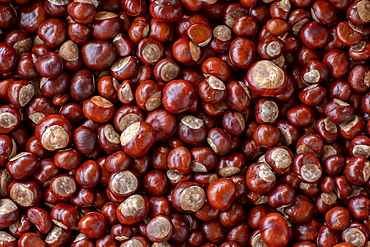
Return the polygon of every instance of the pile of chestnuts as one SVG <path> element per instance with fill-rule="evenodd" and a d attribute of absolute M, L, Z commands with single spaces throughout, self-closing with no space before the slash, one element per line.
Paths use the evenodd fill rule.
<path fill-rule="evenodd" d="M 60 246 L 91 247 L 370 247 L 370 47 L 370 0 L 0 0 L 0 247 L 55 247 Z"/>

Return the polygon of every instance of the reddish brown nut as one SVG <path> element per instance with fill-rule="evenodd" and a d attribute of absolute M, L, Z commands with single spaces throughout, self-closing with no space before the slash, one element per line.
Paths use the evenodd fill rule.
<path fill-rule="evenodd" d="M 130 80 L 124 80 L 119 86 L 117 90 L 117 96 L 119 101 L 124 104 L 130 104 L 134 102 L 134 95 L 135 87 L 136 87 L 132 81 Z"/>
<path fill-rule="evenodd" d="M 232 27 L 234 33 L 239 36 L 250 37 L 252 37 L 256 35 L 258 31 L 258 23 L 257 19 L 252 16 L 248 15 L 241 15 L 243 16 L 239 16 L 235 21 Z"/>
<path fill-rule="evenodd" d="M 165 0 L 162 2 L 151 2 L 149 11 L 151 16 L 163 22 L 175 22 L 179 20 L 181 18 L 182 14 L 182 7 L 179 1 L 177 0 Z"/>
<path fill-rule="evenodd" d="M 187 29 L 187 36 L 200 47 L 206 46 L 211 40 L 212 36 L 212 30 L 208 25 L 201 23 L 196 23 L 192 25 Z"/>
<path fill-rule="evenodd" d="M 201 68 L 203 75 L 207 77 L 210 76 L 214 76 L 221 80 L 226 82 L 229 80 L 230 76 L 230 70 L 228 66 L 224 61 L 219 58 L 215 57 L 210 57 L 205 60 L 202 64 Z"/>
<path fill-rule="evenodd" d="M 367 136 L 363 135 L 358 135 L 352 139 L 349 144 L 349 150 L 351 155 L 362 155 L 366 157 L 370 156 L 369 155 L 369 139 Z"/>
<path fill-rule="evenodd" d="M 109 121 L 113 118 L 114 112 L 114 105 L 108 100 L 100 96 L 94 96 L 89 99 L 83 102 L 83 111 L 85 116 L 93 121 L 100 123 L 104 123 Z"/>
<path fill-rule="evenodd" d="M 252 191 L 258 193 L 265 193 L 269 191 L 273 188 L 276 183 L 276 176 L 270 167 L 265 163 L 254 163 L 249 166 L 247 171 L 246 174 L 247 187 Z"/>
<path fill-rule="evenodd" d="M 108 40 L 113 38 L 121 29 L 121 21 L 117 14 L 116 14 L 112 12 L 105 11 L 101 11 L 95 14 L 95 19 L 92 24 L 92 37 L 96 39 L 103 40 Z"/>
<path fill-rule="evenodd" d="M 269 37 L 263 38 L 258 44 L 258 53 L 263 59 L 267 59 L 270 60 L 275 59 L 279 57 L 283 54 L 284 48 L 284 44 L 280 39 L 276 37 L 271 36 Z"/>
<path fill-rule="evenodd" d="M 267 97 L 271 97 L 276 96 L 282 93 L 286 89 L 288 84 L 287 81 L 287 75 L 284 69 L 283 69 L 269 60 L 260 60 L 252 65 L 248 70 L 247 79 L 249 88 L 256 93 L 262 96 Z"/>
<path fill-rule="evenodd" d="M 368 197 L 361 195 L 360 195 L 353 197 L 349 202 L 348 209 L 351 215 L 356 219 L 364 220 L 368 217 L 370 213 L 369 209 L 370 203 L 369 198 L 366 198 Z"/>
<path fill-rule="evenodd" d="M 361 27 L 357 26 L 350 22 L 344 21 L 340 21 L 336 26 L 336 31 L 338 39 L 343 43 L 348 46 L 355 45 L 362 40 L 363 37 L 362 32 L 363 31 Z"/>
<path fill-rule="evenodd" d="M 9 197 L 15 202 L 22 207 L 31 207 L 35 205 L 40 201 L 41 197 L 41 191 L 39 186 L 36 182 L 32 181 L 20 181 L 15 180 L 10 183 L 8 187 L 9 193 Z"/>
<path fill-rule="evenodd" d="M 103 214 L 98 212 L 91 212 L 82 217 L 78 223 L 78 230 L 89 238 L 97 238 L 103 235 L 105 232 L 107 228 L 107 223 L 105 218 Z"/>
<path fill-rule="evenodd" d="M 120 150 L 120 136 L 116 131 L 111 124 L 105 124 L 101 126 L 100 126 L 97 134 L 98 140 L 100 147 L 106 151 L 110 152 L 114 152 Z"/>
<path fill-rule="evenodd" d="M 345 229 L 346 229 L 350 222 L 350 215 L 347 209 L 343 207 L 339 206 L 338 206 L 331 209 L 326 213 L 325 218 L 326 223 L 334 230 L 338 231 L 342 231 Z"/>
<path fill-rule="evenodd" d="M 226 132 L 226 131 L 220 128 L 216 127 L 209 130 L 207 137 L 207 142 L 208 144 L 216 154 L 222 155 L 226 154 L 230 151 L 231 147 L 232 141 L 230 137 Z"/>
<path fill-rule="evenodd" d="M 202 120 L 191 115 L 187 115 L 182 118 L 178 125 L 177 132 L 180 139 L 184 142 L 191 145 L 195 145 L 199 144 L 205 140 L 207 132 L 206 128 L 204 124 L 203 120 Z"/>
<path fill-rule="evenodd" d="M 17 74 L 21 80 L 31 80 L 36 79 L 36 78 L 38 75 L 35 64 L 33 62 L 33 58 L 34 58 L 32 54 L 28 52 L 25 52 L 20 55 L 18 64 L 17 69 Z"/>
<path fill-rule="evenodd" d="M 322 48 L 328 43 L 329 39 L 329 31 L 323 26 L 317 22 L 313 21 L 311 21 L 302 27 L 300 31 L 300 38 L 303 44 L 308 47 L 312 49 L 318 49 Z"/>
<path fill-rule="evenodd" d="M 100 179 L 101 173 L 100 167 L 98 165 L 95 161 L 91 160 L 86 160 L 88 161 L 83 162 L 76 170 L 75 178 L 77 183 L 83 187 L 86 188 L 93 188 L 98 185 Z"/>
<path fill-rule="evenodd" d="M 366 40 L 362 40 L 355 45 L 351 46 L 349 50 L 348 49 L 348 54 L 353 60 L 358 61 L 365 60 L 369 58 L 369 56 L 368 52 L 370 48 L 370 43 Z"/>
<path fill-rule="evenodd" d="M 176 114 L 189 110 L 193 105 L 196 99 L 196 95 L 194 85 L 189 82 L 181 79 L 177 79 L 170 82 L 166 84 L 162 91 L 162 103 L 166 110 L 171 113 Z"/>
<path fill-rule="evenodd" d="M 108 156 L 105 160 L 103 165 L 107 171 L 112 173 L 126 170 L 129 166 L 132 160 L 125 152 L 121 151 L 117 151 Z"/>
<path fill-rule="evenodd" d="M 269 19 L 271 20 L 267 21 L 266 26 L 267 31 L 271 33 L 272 35 L 277 36 L 282 35 L 289 30 L 289 25 L 286 21 L 279 19 Z"/>
<path fill-rule="evenodd" d="M 243 82 L 239 81 L 230 81 L 226 86 L 226 93 L 227 91 L 226 97 L 226 101 L 229 106 L 235 110 L 239 110 L 240 111 L 244 110 L 249 106 L 251 98 L 250 93 L 248 88 Z M 236 96 L 236 95 L 240 95 L 241 96 Z"/>
<path fill-rule="evenodd" d="M 175 148 L 171 150 L 167 157 L 167 164 L 168 168 L 178 173 L 185 174 L 187 174 L 191 172 L 191 155 L 190 151 L 185 147 L 181 146 Z"/>
<path fill-rule="evenodd" d="M 16 245 L 21 247 L 33 245 L 35 246 L 46 247 L 46 244 L 42 239 L 40 235 L 35 233 L 28 232 L 26 233 L 25 233 L 20 237 L 18 241 L 18 245 Z"/>
<path fill-rule="evenodd" d="M 241 136 L 245 129 L 245 117 L 240 112 L 232 111 L 226 111 L 222 118 L 222 125 L 225 130 L 232 136 Z"/>
<path fill-rule="evenodd" d="M 271 207 L 275 208 L 279 208 L 283 207 L 283 208 L 293 203 L 295 197 L 295 193 L 293 189 L 293 188 L 288 185 L 284 184 L 278 184 L 274 189 L 269 192 L 268 197 L 268 203 Z"/>
<path fill-rule="evenodd" d="M 173 206 L 178 210 L 181 212 L 197 212 L 204 205 L 206 198 L 206 194 L 204 190 L 202 189 L 198 183 L 194 182 L 186 181 L 188 182 L 183 182 L 178 184 L 175 188 L 171 194 L 171 198 Z"/>
<path fill-rule="evenodd" d="M 1 212 L 0 217 L 1 221 L 0 226 L 6 228 L 4 227 L 8 227 L 17 222 L 19 218 L 19 210 L 16 204 L 12 200 L 7 198 L 2 198 L 4 199 L 0 199 L 0 206 Z"/>
<path fill-rule="evenodd" d="M 224 100 L 226 97 L 226 87 L 224 83 L 219 79 L 216 77 L 211 75 L 211 76 L 205 78 L 205 80 L 198 84 L 198 93 L 200 98 L 205 102 L 212 104 L 217 104 Z"/>
<path fill-rule="evenodd" d="M 49 232 L 52 226 L 52 220 L 51 220 L 49 212 L 44 209 L 37 207 L 32 207 L 27 210 L 27 217 L 37 228 L 40 232 L 40 233 L 45 234 Z"/>
<path fill-rule="evenodd" d="M 73 241 L 71 245 L 71 247 L 77 247 L 83 245 L 81 246 L 91 247 L 95 246 L 95 242 L 91 239 L 88 239 L 85 234 L 79 233 Z"/>
<path fill-rule="evenodd" d="M 213 51 L 219 53 L 223 53 L 228 51 L 229 50 L 229 46 L 232 39 L 232 34 L 231 30 L 228 26 L 224 25 L 219 25 L 213 28 L 213 37 L 211 41 L 208 45 L 209 48 Z"/>
<path fill-rule="evenodd" d="M 163 44 L 168 43 L 171 39 L 173 36 L 174 27 L 173 23 L 162 22 L 154 18 L 151 18 L 150 23 L 150 28 L 149 37 L 154 39 L 158 41 Z"/>
<path fill-rule="evenodd" d="M 0 244 L 5 247 L 16 247 L 17 245 L 17 239 L 10 234 L 4 231 L 0 231 Z"/>
<path fill-rule="evenodd" d="M 144 155 L 149 149 L 153 144 L 155 142 L 156 134 L 154 129 L 151 125 L 143 121 L 139 121 L 132 124 L 125 129 L 122 133 L 120 139 L 123 150 L 128 154 L 134 157 L 138 157 Z"/>
<path fill-rule="evenodd" d="M 163 141 L 171 137 L 176 130 L 176 122 L 177 120 L 174 114 L 172 114 L 165 110 L 166 109 L 159 108 L 149 113 L 146 118 L 145 121 L 151 125 L 155 129 L 156 135 L 156 141 Z"/>
<path fill-rule="evenodd" d="M 114 127 L 120 132 L 123 131 L 132 124 L 139 121 L 143 121 L 145 116 L 142 110 L 141 110 L 136 106 L 123 106 L 116 111 L 113 120 Z"/>
<path fill-rule="evenodd" d="M 112 236 L 118 241 L 123 241 L 127 240 L 131 238 L 133 234 L 132 228 L 128 226 L 125 226 L 121 224 L 116 224 L 112 226 L 111 231 L 110 231 Z"/>
<path fill-rule="evenodd" d="M 153 72 L 155 77 L 158 81 L 166 83 L 179 77 L 181 71 L 179 66 L 178 66 L 176 62 L 169 58 L 165 58 L 157 62 L 154 67 Z"/>
<path fill-rule="evenodd" d="M 200 58 L 201 54 L 201 50 L 199 46 L 194 42 L 190 40 L 187 36 L 184 36 L 175 41 L 175 42 L 172 47 L 172 51 L 173 55 L 178 62 L 182 63 L 187 66 L 190 66 L 196 63 Z"/>
<path fill-rule="evenodd" d="M 192 171 L 195 172 L 206 172 L 212 170 L 214 166 L 215 167 L 217 160 L 217 155 L 213 152 L 211 148 L 204 146 L 198 146 L 200 147 L 195 147 L 190 150 L 192 156 L 191 167 Z"/>
<path fill-rule="evenodd" d="M 143 63 L 147 65 L 153 65 L 163 58 L 164 54 L 164 48 L 162 44 L 156 40 L 155 40 L 151 38 L 146 38 L 141 40 L 140 40 L 138 44 L 136 54 L 139 60 Z"/>
<path fill-rule="evenodd" d="M 345 170 L 346 177 L 351 184 L 361 185 L 365 183 L 369 180 L 370 174 L 370 165 L 369 161 L 363 156 L 361 155 L 358 155 L 351 157 L 347 163 Z"/>
<path fill-rule="evenodd" d="M 49 78 L 54 78 L 61 74 L 63 67 L 63 61 L 59 54 L 58 54 L 54 52 L 48 52 L 44 54 L 39 56 L 36 61 L 36 69 L 39 74 L 44 77 Z"/>
<path fill-rule="evenodd" d="M 280 133 L 278 129 L 271 125 L 263 124 L 261 125 L 260 125 L 254 130 L 253 135 L 253 139 L 256 145 L 263 147 L 272 147 L 278 144 L 280 140 Z"/>
<path fill-rule="evenodd" d="M 73 20 L 78 23 L 84 24 L 88 24 L 93 23 L 95 14 L 96 14 L 97 2 L 91 1 L 73 1 L 68 4 L 68 13 L 72 19 Z"/>
<path fill-rule="evenodd" d="M 309 133 L 302 135 L 302 136 L 298 141 L 296 145 L 296 150 L 297 154 L 299 154 L 303 152 L 308 152 L 313 154 L 319 157 L 322 155 L 324 146 L 324 142 L 320 136 L 318 134 L 314 133 Z"/>
<path fill-rule="evenodd" d="M 90 27 L 87 26 L 79 23 L 73 23 L 68 25 L 68 30 L 67 28 L 68 35 L 72 41 L 78 44 L 82 44 L 86 42 L 90 37 L 91 35 L 91 31 Z"/>
<path fill-rule="evenodd" d="M 159 170 L 151 170 L 145 174 L 142 180 L 142 182 L 145 192 L 149 195 L 162 195 L 166 194 L 167 191 L 169 186 L 168 185 L 168 181 L 166 177 L 165 173 Z"/>
<path fill-rule="evenodd" d="M 37 139 L 46 150 L 51 151 L 55 151 L 67 147 L 72 141 L 72 127 L 68 120 L 61 115 L 51 114 L 42 119 L 36 126 L 35 135 Z"/>
<path fill-rule="evenodd" d="M 213 207 L 207 202 L 205 202 L 203 206 L 196 212 L 195 211 L 194 216 L 198 219 L 202 221 L 206 221 L 213 220 L 219 218 L 220 213 L 218 209 L 216 209 Z"/>
<path fill-rule="evenodd" d="M 38 35 L 41 40 L 49 47 L 53 49 L 57 47 L 63 43 L 65 41 L 66 37 L 66 26 L 64 22 L 61 19 L 57 18 L 51 18 L 47 19 L 41 23 L 38 29 Z"/>
<path fill-rule="evenodd" d="M 78 209 L 72 205 L 68 203 L 59 203 L 55 205 L 50 213 L 50 216 L 53 223 L 62 228 L 68 230 L 73 230 L 77 229 L 77 225 L 80 218 L 80 213 Z"/>
<path fill-rule="evenodd" d="M 313 123 L 315 119 L 315 114 L 314 110 L 310 107 L 305 105 L 298 105 L 291 107 L 287 112 L 287 118 L 289 122 L 296 126 L 300 127 L 307 126 Z"/>
<path fill-rule="evenodd" d="M 146 217 L 148 216 L 149 212 L 149 202 L 147 198 L 142 195 L 137 194 L 133 194 L 126 199 L 117 207 L 116 214 L 119 221 L 121 223 L 125 225 L 132 225 L 137 223 L 141 221 Z"/>
<path fill-rule="evenodd" d="M 116 172 L 111 174 L 108 183 L 108 188 L 112 194 L 116 196 L 117 197 L 126 197 L 135 193 L 139 188 L 139 181 L 137 175 L 133 172 L 129 170 L 125 170 L 125 171 Z"/>
<path fill-rule="evenodd" d="M 331 121 L 330 122 L 329 118 L 320 118 L 316 123 L 315 129 L 325 142 L 329 143 L 333 143 L 334 142 L 338 139 L 338 129 L 336 125 Z"/>
<path fill-rule="evenodd" d="M 298 176 L 299 179 L 303 182 L 308 182 L 310 183 L 315 182 L 321 178 L 322 172 L 322 168 L 320 162 L 316 156 L 314 154 L 306 152 L 304 152 L 297 155 L 294 160 L 294 171 Z"/>
<path fill-rule="evenodd" d="M 312 219 L 314 214 L 315 208 L 314 202 L 308 197 L 304 195 L 300 194 L 297 194 L 295 198 L 293 203 L 284 209 L 284 214 L 288 216 L 292 221 L 294 223 L 302 224 L 307 222 L 311 220 Z"/>
<path fill-rule="evenodd" d="M 35 155 L 27 152 L 22 152 L 11 158 L 7 164 L 6 167 L 8 174 L 14 179 L 25 179 L 30 176 L 35 172 L 39 165 L 39 161 Z"/>
<path fill-rule="evenodd" d="M 235 198 L 236 194 L 236 187 L 234 183 L 231 179 L 227 178 L 221 178 L 211 183 L 207 189 L 207 198 L 210 204 L 215 208 L 219 210 L 225 210 L 229 208 L 232 204 Z"/>
<path fill-rule="evenodd" d="M 263 241 L 264 242 L 268 245 L 273 245 L 277 247 L 282 247 L 287 245 L 289 241 L 289 227 L 287 222 L 283 216 L 281 214 L 277 213 L 269 213 L 261 220 L 260 225 L 261 236 Z"/>
<path fill-rule="evenodd" d="M 81 50 L 81 53 L 83 61 L 87 68 L 94 71 L 100 71 L 109 68 L 114 62 L 116 58 L 115 50 L 114 48 L 109 42 L 100 40 L 91 40 L 86 43 L 85 42 Z"/>
<path fill-rule="evenodd" d="M 33 84 L 28 81 L 21 80 L 19 81 L 15 81 L 9 86 L 8 91 L 8 97 L 11 104 L 15 107 L 19 109 L 22 108 L 34 97 L 35 93 L 35 89 L 33 85 Z"/>
<path fill-rule="evenodd" d="M 73 196 L 77 191 L 77 184 L 74 178 L 68 175 L 65 174 L 54 177 L 51 181 L 50 184 L 50 190 L 53 195 L 57 198 L 63 200 L 63 199 L 67 199 Z"/>
<path fill-rule="evenodd" d="M 334 49 L 329 51 L 325 54 L 325 55 L 322 61 L 329 68 L 330 74 L 332 77 L 337 78 L 344 77 L 342 76 L 346 75 L 350 68 L 350 66 L 347 54 L 342 51 L 342 50 L 338 49 Z"/>
<path fill-rule="evenodd" d="M 285 146 L 279 146 L 271 148 L 266 152 L 265 157 L 266 163 L 271 166 L 271 167 L 276 173 L 281 174 L 285 174 L 289 173 L 292 169 L 293 161 L 293 155 L 290 149 Z"/>
<path fill-rule="evenodd" d="M 250 67 L 255 60 L 257 55 L 257 51 L 256 53 L 257 48 L 255 43 L 251 40 L 247 38 L 241 37 L 239 37 L 235 39 L 230 43 L 230 58 L 232 62 L 235 66 L 239 68 L 246 69 Z"/>
<path fill-rule="evenodd" d="M 7 135 L 0 135 L 0 147 L 2 151 L 0 153 L 1 157 L 0 158 L 0 165 L 1 167 L 5 167 L 9 159 L 13 157 L 17 152 L 17 146 L 14 140 L 15 139 L 13 139 Z"/>
<path fill-rule="evenodd" d="M 352 118 L 354 114 L 354 107 L 349 104 L 345 102 L 338 99 L 334 99 L 332 100 L 326 104 L 324 108 L 326 116 L 334 123 L 337 124 L 343 124 L 350 121 Z"/>
<path fill-rule="evenodd" d="M 99 196 L 99 192 L 97 195 L 96 193 L 93 189 L 83 188 L 85 187 L 80 187 L 76 193 L 71 197 L 70 202 L 74 205 L 81 208 L 86 207 L 96 206 L 97 208 L 100 207 L 101 202 Z"/>
<path fill-rule="evenodd" d="M 95 80 L 94 76 L 90 70 L 84 69 L 82 69 L 75 72 L 71 78 L 70 85 L 70 95 L 74 100 L 81 101 L 85 100 L 92 96 L 95 90 Z"/>
<path fill-rule="evenodd" d="M 161 89 L 157 83 L 151 80 L 147 80 L 141 83 L 140 83 L 136 89 L 135 94 L 136 103 L 139 108 L 145 111 L 152 111 L 159 107 L 161 105 L 161 101 L 162 93 Z"/>
<path fill-rule="evenodd" d="M 56 166 L 63 169 L 68 170 L 73 170 L 77 168 L 81 163 L 82 162 L 82 158 L 81 154 L 74 149 L 68 149 L 66 150 L 61 150 L 56 153 L 54 157 L 54 161 Z"/>
<path fill-rule="evenodd" d="M 0 57 L 3 62 L 2 67 L 0 70 L 0 73 L 7 73 L 12 71 L 16 68 L 18 60 L 18 56 L 16 50 L 11 46 L 5 43 L 0 43 Z"/>
<path fill-rule="evenodd" d="M 202 232 L 204 235 L 206 240 L 213 243 L 222 243 L 226 238 L 227 232 L 227 228 L 224 227 L 219 220 L 214 220 L 210 221 L 202 222 L 201 228 Z"/>
<path fill-rule="evenodd" d="M 167 216 L 159 215 L 150 220 L 146 226 L 146 232 L 148 239 L 156 243 L 163 243 L 169 240 L 172 236 L 174 230 L 172 222 Z"/>

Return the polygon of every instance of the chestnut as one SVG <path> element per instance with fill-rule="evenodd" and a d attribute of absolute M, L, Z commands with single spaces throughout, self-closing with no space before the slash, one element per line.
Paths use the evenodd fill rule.
<path fill-rule="evenodd" d="M 269 97 L 277 96 L 283 92 L 287 87 L 287 75 L 285 70 L 272 62 L 268 60 L 260 60 L 252 65 L 248 70 L 247 79 L 249 88 L 256 93 L 262 96 Z"/>
<path fill-rule="evenodd" d="M 280 246 L 282 247 L 287 245 L 289 241 L 289 229 L 288 224 L 284 217 L 281 214 L 277 213 L 269 213 L 261 220 L 260 225 L 260 230 L 262 239 L 265 243 L 269 245 L 273 245 L 278 247 Z M 271 237 L 274 236 L 276 237 Z"/>
<path fill-rule="evenodd" d="M 228 178 L 221 178 L 211 183 L 207 189 L 207 198 L 210 204 L 215 208 L 219 210 L 225 210 L 229 208 L 232 204 L 235 198 L 236 194 L 236 186 L 232 180 Z"/>
<path fill-rule="evenodd" d="M 107 227 L 107 223 L 105 218 L 103 214 L 98 212 L 92 212 L 87 214 L 80 219 L 78 223 L 78 230 L 89 238 L 97 238 L 101 236 L 105 233 Z"/>
<path fill-rule="evenodd" d="M 61 115 L 51 114 L 40 121 L 36 126 L 35 135 L 37 139 L 46 150 L 53 151 L 67 147 L 72 141 L 72 127 L 68 120 Z"/>
<path fill-rule="evenodd" d="M 120 139 L 123 150 L 128 154 L 134 157 L 138 157 L 144 155 L 149 149 L 155 141 L 155 131 L 153 127 L 148 123 L 143 121 L 139 121 L 132 124 L 125 129 L 122 133 Z"/>
<path fill-rule="evenodd" d="M 197 212 L 204 204 L 206 199 L 206 195 L 205 191 L 201 188 L 199 184 L 195 182 L 185 181 L 187 182 L 181 182 L 177 185 L 176 186 L 171 194 L 172 203 L 175 208 L 181 212 Z"/>
<path fill-rule="evenodd" d="M 10 226 L 19 220 L 19 210 L 15 202 L 10 199 L 6 198 L 2 198 L 4 199 L 0 199 L 0 206 L 1 212 L 0 216 L 1 222 L 0 226 L 5 228 Z"/>
<path fill-rule="evenodd" d="M 116 212 L 117 218 L 123 225 L 133 225 L 143 220 L 149 213 L 149 201 L 144 196 L 137 194 L 133 194 L 125 199 L 117 208 Z"/>

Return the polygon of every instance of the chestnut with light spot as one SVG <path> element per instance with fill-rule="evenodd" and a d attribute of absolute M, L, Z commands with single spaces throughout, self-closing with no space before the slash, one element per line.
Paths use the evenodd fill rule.
<path fill-rule="evenodd" d="M 268 60 L 260 60 L 252 65 L 248 70 L 247 79 L 249 88 L 256 93 L 262 96 L 270 97 L 276 96 L 284 92 L 287 87 L 287 75 L 285 70 L 272 62 Z"/>
<path fill-rule="evenodd" d="M 16 222 L 19 218 L 19 210 L 15 202 L 10 199 L 6 198 L 2 198 L 4 199 L 0 199 L 0 227 L 4 227 L 5 228 L 10 226 Z"/>
<path fill-rule="evenodd" d="M 146 226 L 146 230 L 147 236 L 150 240 L 156 243 L 163 243 L 167 241 L 171 238 L 174 231 L 174 228 L 172 222 L 167 216 L 159 215 L 151 219 Z"/>
<path fill-rule="evenodd" d="M 72 140 L 72 126 L 68 120 L 62 116 L 55 114 L 51 114 L 42 119 L 36 126 L 35 131 L 35 135 L 37 139 L 46 150 L 50 151 L 54 151 L 65 148 L 71 144 Z"/>
<path fill-rule="evenodd" d="M 129 155 L 134 157 L 138 157 L 143 155 L 148 152 L 148 151 L 155 141 L 156 133 L 153 127 L 148 123 L 143 121 L 139 121 L 132 124 L 125 129 L 122 133 L 120 139 L 123 150 Z"/>
<path fill-rule="evenodd" d="M 186 181 L 188 182 L 182 182 L 177 185 L 174 189 L 171 195 L 172 203 L 175 208 L 181 212 L 197 212 L 204 204 L 206 199 L 206 195 L 204 191 L 200 186 L 198 183 L 194 182 Z"/>
<path fill-rule="evenodd" d="M 149 202 L 147 198 L 142 195 L 137 194 L 133 194 L 126 199 L 118 206 L 116 211 L 117 219 L 124 225 L 133 225 L 141 221 L 146 217 L 148 216 L 149 212 Z"/>
<path fill-rule="evenodd" d="M 246 175 L 247 187 L 252 191 L 258 193 L 265 193 L 269 191 L 275 186 L 276 182 L 276 176 L 272 170 L 270 166 L 269 167 L 266 163 L 260 162 L 262 163 L 254 163 L 249 166 Z"/>

